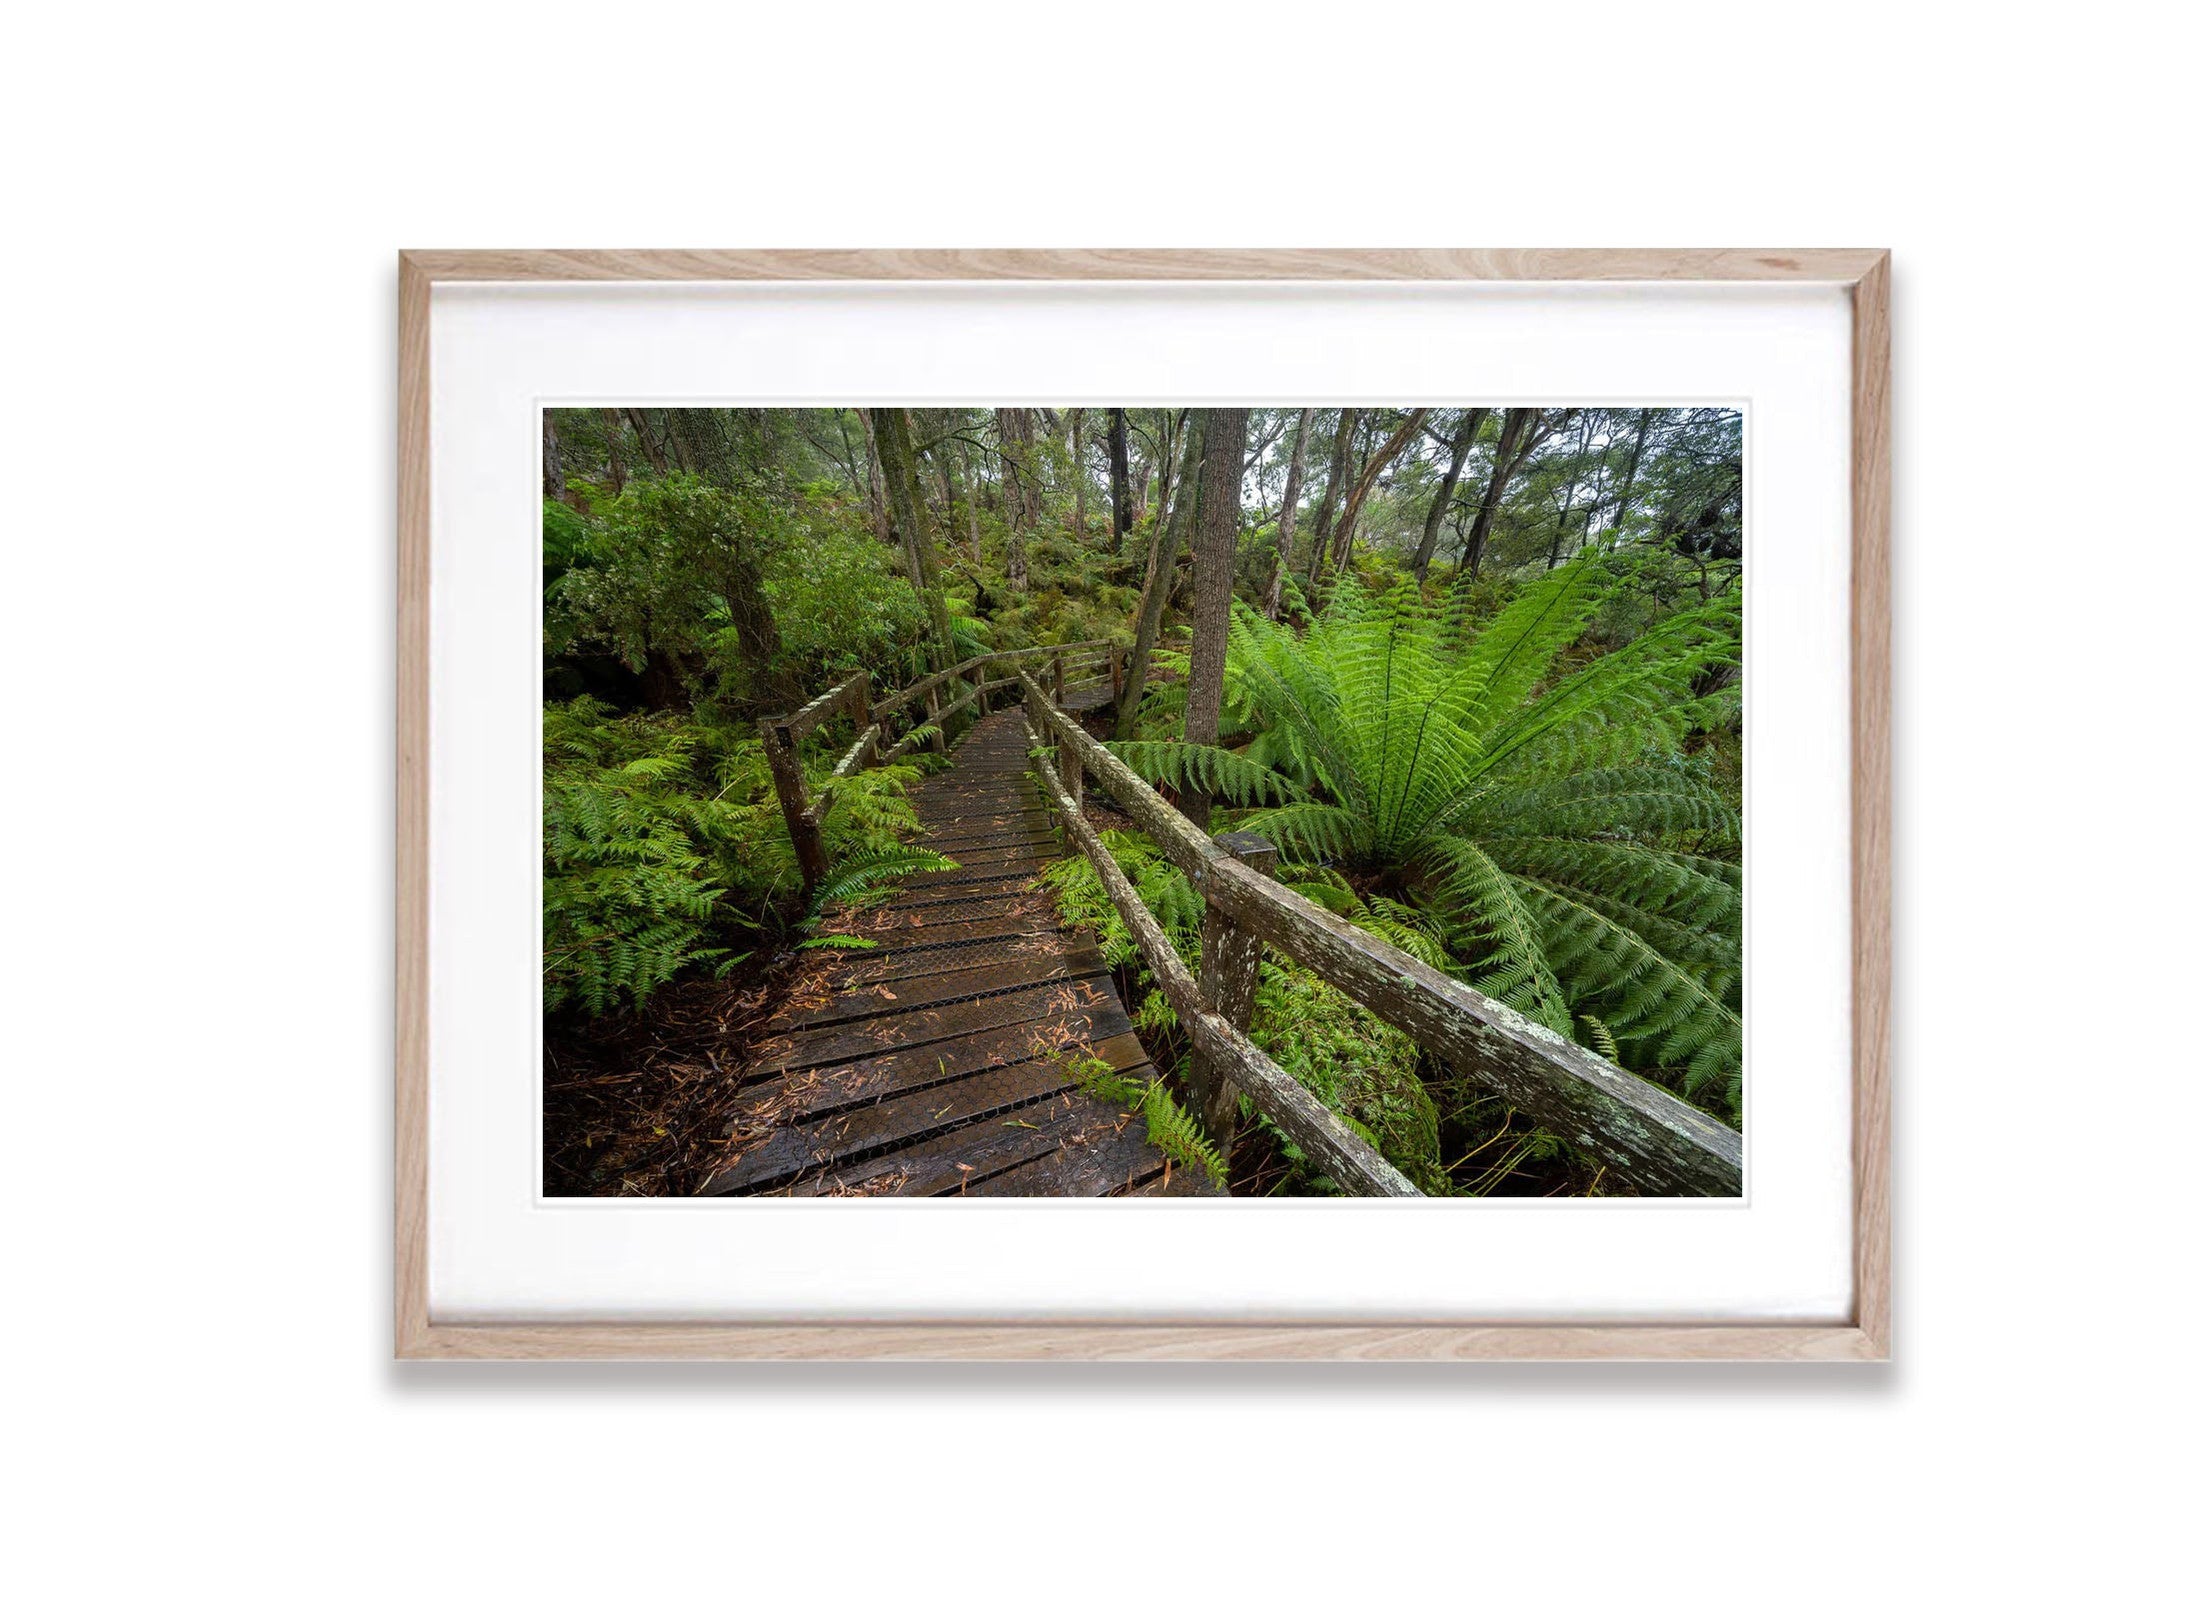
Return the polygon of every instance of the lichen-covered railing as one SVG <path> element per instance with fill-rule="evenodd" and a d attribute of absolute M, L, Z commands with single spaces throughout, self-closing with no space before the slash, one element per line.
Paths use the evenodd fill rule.
<path fill-rule="evenodd" d="M 873 702 L 869 673 L 857 672 L 788 715 L 759 721 L 759 733 L 805 884 L 813 891 L 829 869 L 821 828 L 838 795 L 831 783 L 864 769 L 896 761 L 926 742 L 943 753 L 953 724 L 966 713 L 984 714 L 994 695 L 1017 686 L 1020 665 L 1005 675 L 986 676 L 998 663 L 1038 663 L 1049 657 L 1055 696 L 1106 683 L 1119 695 L 1122 667 L 1120 648 L 1100 640 L 991 653 L 968 659 Z M 811 796 L 800 756 L 801 741 L 844 712 L 853 719 L 857 737 L 838 760 L 823 792 Z M 1083 665 L 1100 668 L 1079 679 L 1069 678 L 1069 662 L 1082 658 Z M 950 699 L 945 697 L 959 683 L 967 690 Z M 897 738 L 893 729 L 902 721 L 909 723 Z"/>
<path fill-rule="evenodd" d="M 1384 942 L 1272 880 L 1272 846 L 1250 834 L 1210 838 L 1089 734 L 1027 673 L 1018 673 L 1039 776 L 1067 833 L 1090 860 L 1150 970 L 1189 1034 L 1195 1068 L 1194 1101 L 1210 1136 L 1227 1143 L 1240 1091 L 1306 1150 L 1322 1173 L 1353 1193 L 1414 1193 L 1412 1186 L 1245 1037 L 1261 945 L 1271 944 L 1401 1031 L 1432 1057 L 1448 1062 L 1644 1194 L 1738 1195 L 1743 1181 L 1740 1134 L 1684 1101 Z M 1206 902 L 1201 975 L 1195 981 L 1081 813 L 1081 788 L 1088 774 L 1186 877 Z"/>

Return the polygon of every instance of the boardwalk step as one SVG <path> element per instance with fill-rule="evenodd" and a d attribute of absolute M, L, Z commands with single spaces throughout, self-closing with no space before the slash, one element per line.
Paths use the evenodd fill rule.
<path fill-rule="evenodd" d="M 936 1137 L 986 1117 L 1000 1117 L 1034 1123 L 1019 1132 L 1040 1132 L 1038 1119 L 1013 1116 L 1019 1108 L 1062 1095 L 1070 1087 L 1059 1059 L 1047 1057 L 982 1072 L 771 1131 L 762 1141 L 747 1148 L 715 1178 L 711 1193 L 773 1184 Z M 1125 1035 L 1110 1047 L 1117 1069 L 1140 1069 L 1146 1064 L 1133 1035 Z M 1096 1107 L 1100 1103 L 1080 1093 L 1069 1096 Z M 1026 1138 L 1023 1142 L 1051 1148 L 1051 1142 Z"/>
<path fill-rule="evenodd" d="M 814 1119 L 854 1106 L 868 1104 L 1038 1058 L 1094 1053 L 1113 1060 L 1110 1050 L 1129 1050 L 1142 1059 L 1142 1049 L 1118 1006 L 1114 1013 L 1035 1021 L 1028 1019 L 934 1044 L 921 1044 L 890 1054 L 750 1079 L 735 1096 L 735 1116 L 750 1120 L 769 1111 L 775 1120 L 789 1123 Z"/>
<path fill-rule="evenodd" d="M 861 976 L 850 989 L 820 994 L 812 1005 L 786 1008 L 766 1026 L 769 1032 L 796 1032 L 868 1016 L 886 1016 L 1040 984 L 1103 973 L 1107 966 L 1094 946 L 1072 951 L 996 957 L 990 964 L 974 964 L 955 970 L 903 976 L 890 983 L 878 975 Z"/>
<path fill-rule="evenodd" d="M 780 1035 L 759 1050 L 755 1076 L 902 1052 L 1011 1024 L 1048 1018 L 1063 1022 L 1081 1020 L 1086 1005 L 1115 1004 L 1112 984 L 1087 978 L 1019 988 L 1011 992 L 941 1004 L 934 1008 Z"/>

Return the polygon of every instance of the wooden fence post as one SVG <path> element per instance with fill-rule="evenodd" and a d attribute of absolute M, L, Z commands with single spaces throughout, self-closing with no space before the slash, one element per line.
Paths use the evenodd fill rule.
<path fill-rule="evenodd" d="M 929 743 L 934 753 L 944 755 L 947 750 L 946 732 L 941 720 L 941 698 L 938 685 L 934 684 L 925 689 L 925 701 L 929 726 Z"/>
<path fill-rule="evenodd" d="M 1249 1025 L 1257 989 L 1261 943 L 1259 936 L 1230 917 L 1210 900 L 1206 906 L 1202 927 L 1201 991 L 1208 1007 L 1241 1032 Z M 1237 1094 L 1219 1069 L 1194 1051 L 1190 1075 L 1194 1110 L 1211 1141 L 1226 1158 L 1235 1135 Z M 1244 831 L 1216 835 L 1212 842 L 1264 877 L 1274 875 L 1277 847 L 1262 836 Z"/>
<path fill-rule="evenodd" d="M 851 697 L 851 710 L 859 743 L 872 725 L 872 717 L 870 700 L 871 676 L 866 670 L 855 675 L 855 685 Z M 861 769 L 878 766 L 881 740 L 874 740 L 860 762 Z"/>
<path fill-rule="evenodd" d="M 1109 643 L 1109 675 L 1111 688 L 1110 713 L 1119 720 L 1123 687 L 1123 663 L 1121 647 L 1117 644 Z"/>
<path fill-rule="evenodd" d="M 1052 667 L 1052 696 L 1054 704 L 1065 710 L 1066 682 L 1066 654 L 1058 653 L 1053 656 Z"/>
<path fill-rule="evenodd" d="M 809 799 L 798 751 L 789 728 L 779 721 L 761 723 L 762 740 L 773 780 L 807 890 L 813 893 L 827 871 L 820 830 L 809 814 Z"/>

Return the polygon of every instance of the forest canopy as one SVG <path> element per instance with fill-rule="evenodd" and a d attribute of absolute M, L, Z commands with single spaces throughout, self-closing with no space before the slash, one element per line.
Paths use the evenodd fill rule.
<path fill-rule="evenodd" d="M 1502 407 L 1191 409 L 1031 407 L 940 409 L 555 409 L 543 415 L 545 995 L 553 1065 L 649 1055 L 646 1030 L 702 994 L 766 986 L 789 952 L 830 939 L 827 918 L 908 873 L 940 868 L 907 797 L 939 754 L 835 774 L 833 739 L 801 752 L 809 786 L 836 796 L 823 824 L 829 875 L 804 877 L 758 730 L 856 671 L 878 697 L 985 653 L 1095 639 L 1117 645 L 1123 674 L 1109 747 L 1204 826 L 1266 835 L 1296 892 L 1737 1125 L 1740 1114 L 1742 417 L 1732 410 Z M 1276 955 L 1263 962 L 1252 1038 L 1429 1193 L 1610 1192 L 1616 1179 L 1465 1083 L 1311 974 Z M 546 1134 L 551 1163 L 578 1192 L 676 1165 L 663 1099 L 577 1109 Z M 1109 949 L 1156 1060 L 1181 1048 L 1088 864 L 1071 855 L 1046 873 L 1064 915 Z M 1200 897 L 1134 834 L 1095 812 L 1109 846 L 1190 961 L 1198 959 Z M 1321 1180 L 1275 1140 L 1231 1191 L 1320 1192 Z"/>

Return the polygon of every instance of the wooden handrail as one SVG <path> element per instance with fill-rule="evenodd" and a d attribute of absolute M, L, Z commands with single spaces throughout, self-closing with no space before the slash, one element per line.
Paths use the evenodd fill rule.
<path fill-rule="evenodd" d="M 1088 822 L 1046 756 L 1036 725 L 1026 719 L 1037 772 L 1055 806 L 1061 824 L 1091 864 L 1155 980 L 1190 1037 L 1195 1058 L 1225 1086 L 1233 1120 L 1235 1093 L 1242 1091 L 1303 1150 L 1322 1173 L 1353 1195 L 1402 1198 L 1423 1197 L 1417 1187 L 1240 1031 L 1244 1017 L 1225 1014 L 1227 1003 L 1213 1004 Z M 1208 1133 L 1226 1152 L 1228 1133 L 1212 1112 L 1212 1097 L 1193 1086 Z M 1257 947 L 1247 946 L 1241 958 L 1251 960 L 1256 978 Z M 1249 1013 L 1251 983 L 1243 983 L 1242 1010 Z M 1038 692 L 1025 676 L 1026 692 Z"/>
<path fill-rule="evenodd" d="M 1210 908 L 1298 961 L 1437 1057 L 1455 1065 L 1587 1156 L 1607 1162 L 1630 1186 L 1651 1194 L 1734 1195 L 1741 1193 L 1743 1148 L 1739 1133 L 1688 1103 L 1345 921 L 1232 857 L 1053 703 L 1027 674 L 1020 674 L 1027 711 L 1185 875 Z"/>
<path fill-rule="evenodd" d="M 947 725 L 965 711 L 986 709 L 993 691 L 1016 686 L 1015 676 L 985 679 L 982 669 L 992 663 L 1052 657 L 1058 678 L 1062 661 L 1083 651 L 1107 651 L 1113 679 L 1119 692 L 1120 650 L 1108 640 L 1088 640 L 979 655 L 931 674 L 874 703 L 870 698 L 871 677 L 858 671 L 786 716 L 759 720 L 758 731 L 807 890 L 814 891 L 828 869 L 820 826 L 838 798 L 832 787 L 812 800 L 799 753 L 800 741 L 845 707 L 857 727 L 857 739 L 838 759 L 828 781 L 835 784 L 861 770 L 897 761 L 925 741 L 944 754 Z M 888 718 L 922 697 L 927 713 L 900 739 L 887 748 Z M 942 707 L 940 689 L 956 679 L 969 681 L 970 691 Z"/>

